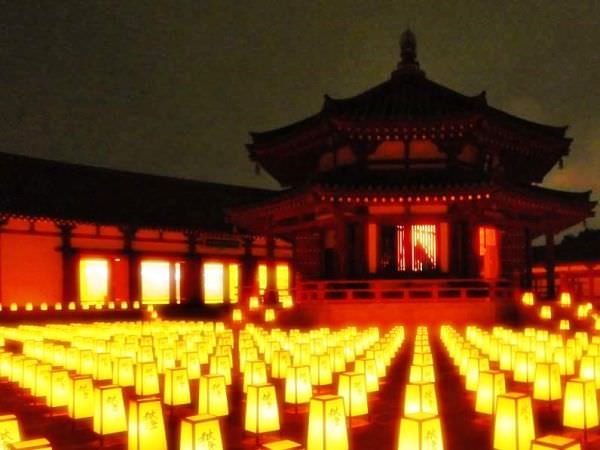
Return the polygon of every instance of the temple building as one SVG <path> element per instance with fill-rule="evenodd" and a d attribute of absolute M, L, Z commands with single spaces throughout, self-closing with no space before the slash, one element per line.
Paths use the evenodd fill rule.
<path fill-rule="evenodd" d="M 590 192 L 572 193 L 540 187 L 545 175 L 568 155 L 571 140 L 565 136 L 566 128 L 533 123 L 490 106 L 484 93 L 468 97 L 432 81 L 419 66 L 415 36 L 409 30 L 402 35 L 400 61 L 388 80 L 346 100 L 326 97 L 320 112 L 295 123 L 266 132 L 250 133 L 249 158 L 281 184 L 283 190 L 271 191 L 89 167 L 2 153 L 0 159 L 0 302 L 7 304 L 138 302 L 150 304 L 187 303 L 212 304 L 244 302 L 253 295 L 275 304 L 283 293 L 299 301 L 326 300 L 463 299 L 502 296 L 509 298 L 514 287 L 532 287 L 532 240 L 546 236 L 544 253 L 546 296 L 555 297 L 554 235 L 594 215 Z"/>
<path fill-rule="evenodd" d="M 265 200 L 231 209 L 231 221 L 249 232 L 281 238 L 294 244 L 294 268 L 303 292 L 319 287 L 315 280 L 363 280 L 369 284 L 338 283 L 313 292 L 317 296 L 349 298 L 337 290 L 356 290 L 357 298 L 395 298 L 400 294 L 392 288 L 409 286 L 398 281 L 391 284 L 384 280 L 428 279 L 430 285 L 450 286 L 447 280 L 472 280 L 478 286 L 506 279 L 513 286 L 532 286 L 531 240 L 545 235 L 548 286 L 554 286 L 553 255 L 554 235 L 593 215 L 594 202 L 590 202 L 590 192 L 572 193 L 539 187 L 545 175 L 568 155 L 571 139 L 565 136 L 566 128 L 530 122 L 488 105 L 485 92 L 472 96 L 463 95 L 429 79 L 418 64 L 415 34 L 407 30 L 402 36 L 400 62 L 386 81 L 353 97 L 337 100 L 326 95 L 320 112 L 295 123 L 266 132 L 250 133 L 249 157 L 287 189 Z M 547 296 L 555 296 L 551 288 Z"/>

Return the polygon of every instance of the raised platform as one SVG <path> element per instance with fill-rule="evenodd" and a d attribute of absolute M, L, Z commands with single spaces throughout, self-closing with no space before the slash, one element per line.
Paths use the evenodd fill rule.
<path fill-rule="evenodd" d="M 494 301 L 487 299 L 472 300 L 440 301 L 412 301 L 408 302 L 398 301 L 330 301 L 303 303 L 296 304 L 292 310 L 279 312 L 278 323 L 293 326 L 325 326 L 338 327 L 350 325 L 365 326 L 386 326 L 395 324 L 416 325 L 433 325 L 446 324 L 461 325 L 470 324 L 491 325 L 501 322 L 511 322 L 515 320 L 514 313 L 511 303 L 507 302 Z"/>

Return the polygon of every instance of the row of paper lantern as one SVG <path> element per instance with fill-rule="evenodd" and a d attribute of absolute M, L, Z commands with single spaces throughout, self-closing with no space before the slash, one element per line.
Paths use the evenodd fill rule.
<path fill-rule="evenodd" d="M 465 390 L 476 392 L 475 410 L 480 413 L 494 415 L 493 444 L 495 449 L 502 450 L 550 449 L 561 448 L 572 450 L 580 449 L 579 441 L 562 436 L 552 435 L 536 438 L 535 427 L 531 396 L 518 392 L 506 392 L 505 373 L 501 370 L 490 370 L 490 362 L 475 346 L 469 347 L 469 338 L 465 339 L 451 327 L 445 325 L 441 330 L 442 340 L 459 371 L 465 378 Z M 534 380 L 534 399 L 551 401 L 562 397 L 559 367 L 557 363 L 537 363 Z M 566 395 L 571 399 L 575 399 L 585 391 L 585 384 L 576 379 L 568 382 Z M 569 410 L 571 401 L 566 401 L 564 415 L 565 425 L 577 428 L 579 423 L 578 416 L 571 418 L 573 411 Z M 469 328 L 466 335 L 472 338 L 482 330 Z M 465 354 L 465 348 L 468 355 L 468 363 L 465 368 L 461 354 Z"/>

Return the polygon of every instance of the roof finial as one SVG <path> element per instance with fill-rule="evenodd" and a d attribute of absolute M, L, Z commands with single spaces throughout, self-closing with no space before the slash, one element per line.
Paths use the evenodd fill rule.
<path fill-rule="evenodd" d="M 410 29 L 406 29 L 402 34 L 400 40 L 400 53 L 401 59 L 394 74 L 412 74 L 423 75 L 424 73 L 420 69 L 417 59 L 417 47 L 416 36 Z"/>

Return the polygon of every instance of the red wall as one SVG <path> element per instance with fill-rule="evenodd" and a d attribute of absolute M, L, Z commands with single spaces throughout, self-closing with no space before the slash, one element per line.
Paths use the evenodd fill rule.
<path fill-rule="evenodd" d="M 0 297 L 2 304 L 7 305 L 13 302 L 20 304 L 30 302 L 35 305 L 45 302 L 52 304 L 62 300 L 62 255 L 57 249 L 60 245 L 60 239 L 56 236 L 49 236 L 1 233 L 0 238 Z"/>

